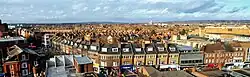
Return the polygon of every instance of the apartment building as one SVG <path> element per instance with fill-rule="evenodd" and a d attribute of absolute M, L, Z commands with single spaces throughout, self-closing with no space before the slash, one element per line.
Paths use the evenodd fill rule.
<path fill-rule="evenodd" d="M 108 44 L 102 44 L 101 47 L 101 51 L 99 52 L 100 60 L 101 63 L 100 63 L 102 67 L 115 67 L 120 65 L 121 55 L 121 53 L 120 49 L 122 48 L 119 48 L 119 44 L 110 44 L 106 43 Z"/>
<path fill-rule="evenodd" d="M 144 47 L 143 47 L 146 53 L 145 60 L 146 58 L 145 65 L 149 65 L 152 66 L 157 64 L 157 47 L 154 47 L 154 43 L 147 43 L 149 44 L 145 44 Z"/>
<path fill-rule="evenodd" d="M 145 60 L 146 56 L 145 57 L 146 54 L 143 48 L 142 49 L 142 44 L 140 43 L 132 43 L 132 45 L 134 53 L 134 59 L 133 57 L 134 61 L 134 65 L 138 66 L 145 65 L 145 62 L 146 58 Z"/>
<path fill-rule="evenodd" d="M 154 47 L 157 52 L 157 59 L 156 64 L 159 65 L 163 65 L 168 64 L 168 56 L 169 54 L 167 49 L 164 44 L 160 42 L 156 42 L 155 44 L 154 42 Z"/>
<path fill-rule="evenodd" d="M 121 65 L 133 65 L 134 63 L 134 53 L 133 48 L 131 44 L 132 43 L 123 42 L 121 43 L 122 53 L 121 51 L 122 56 L 121 63 L 122 61 Z"/>
<path fill-rule="evenodd" d="M 176 44 L 167 44 L 167 47 L 169 48 L 167 48 L 169 52 L 168 59 L 168 64 L 178 64 L 179 62 L 179 51 L 177 49 Z"/>
<path fill-rule="evenodd" d="M 240 50 L 240 51 L 233 50 L 235 49 L 227 43 L 218 42 L 218 43 L 213 44 L 209 44 L 203 47 L 202 47 L 201 51 L 203 51 L 204 57 L 204 63 L 207 64 L 211 64 L 209 63 L 216 64 L 222 64 L 226 63 L 239 62 L 243 62 L 244 55 L 244 51 Z"/>

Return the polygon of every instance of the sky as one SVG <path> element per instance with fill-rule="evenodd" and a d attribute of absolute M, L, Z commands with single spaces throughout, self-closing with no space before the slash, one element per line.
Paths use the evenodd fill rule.
<path fill-rule="evenodd" d="M 172 21 L 195 20 L 250 20 L 250 0 L 0 0 L 0 18 L 3 22 L 12 23 L 19 22 L 32 23 L 47 23 L 80 22 L 139 22 L 160 21 Z"/>

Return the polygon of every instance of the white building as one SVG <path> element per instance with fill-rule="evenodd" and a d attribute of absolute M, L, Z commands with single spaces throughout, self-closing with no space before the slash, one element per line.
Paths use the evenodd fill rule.
<path fill-rule="evenodd" d="M 44 45 L 46 47 L 50 45 L 50 41 L 49 38 L 50 38 L 55 34 L 44 34 L 43 37 L 43 41 L 42 45 Z"/>

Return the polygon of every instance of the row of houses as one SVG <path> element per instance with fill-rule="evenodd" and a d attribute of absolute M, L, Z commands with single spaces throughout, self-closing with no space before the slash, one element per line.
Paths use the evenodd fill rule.
<path fill-rule="evenodd" d="M 138 66 L 143 65 L 164 65 L 168 64 L 175 65 L 183 65 L 183 66 L 187 65 L 192 66 L 202 64 L 220 64 L 236 62 L 244 62 L 249 60 L 248 55 L 248 50 L 247 46 L 243 47 L 243 43 L 237 43 L 231 42 L 233 43 L 221 42 L 217 42 L 213 44 L 204 44 L 198 49 L 191 46 L 189 46 L 173 43 L 168 43 L 160 41 L 145 41 L 140 43 L 130 42 L 107 43 L 102 44 L 98 42 L 96 41 L 98 40 L 85 41 L 81 39 L 66 40 L 66 39 L 56 36 L 55 36 L 51 38 L 52 43 L 52 47 L 54 48 L 61 53 L 70 54 L 78 54 L 85 55 L 89 56 L 92 60 L 94 64 L 98 66 L 105 67 L 110 67 L 122 65 L 134 65 Z M 235 45 L 238 44 L 240 45 Z"/>

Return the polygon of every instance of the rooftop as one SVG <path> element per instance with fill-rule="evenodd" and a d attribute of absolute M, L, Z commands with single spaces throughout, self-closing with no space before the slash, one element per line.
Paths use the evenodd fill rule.
<path fill-rule="evenodd" d="M 8 38 L 0 38 L 0 42 L 5 42 L 12 41 L 23 40 L 27 40 L 25 38 L 21 37 L 10 37 Z"/>
<path fill-rule="evenodd" d="M 87 64 L 94 63 L 86 56 L 82 56 L 84 57 L 75 57 L 75 61 L 76 60 L 78 64 Z"/>

